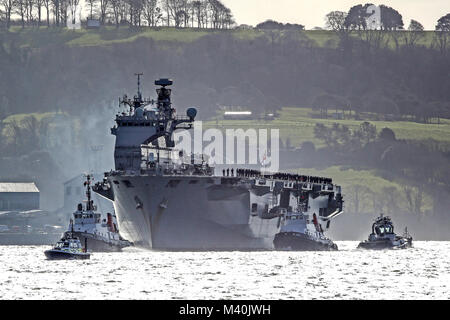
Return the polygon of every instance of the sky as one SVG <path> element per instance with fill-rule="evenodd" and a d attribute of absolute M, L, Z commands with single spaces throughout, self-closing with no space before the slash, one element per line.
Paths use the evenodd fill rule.
<path fill-rule="evenodd" d="M 340 0 L 221 0 L 225 5 L 230 8 L 238 24 L 244 24 L 255 25 L 268 19 L 270 19 L 285 23 L 297 23 L 305 25 L 306 29 L 311 29 L 317 26 L 320 27 L 325 27 L 325 15 L 331 11 L 343 11 L 347 12 L 353 5 L 371 3 L 378 5 L 383 4 L 392 7 L 397 10 L 402 14 L 405 28 L 407 28 L 411 19 L 417 20 L 423 25 L 426 30 L 434 30 L 438 19 L 450 12 L 450 0 L 386 0 L 382 1 L 374 0 L 370 1 Z"/>

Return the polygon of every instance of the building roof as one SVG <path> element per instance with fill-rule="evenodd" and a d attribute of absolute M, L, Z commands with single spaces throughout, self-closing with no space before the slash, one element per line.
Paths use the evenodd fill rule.
<path fill-rule="evenodd" d="M 223 113 L 226 115 L 250 115 L 253 113 L 250 111 L 227 111 Z"/>
<path fill-rule="evenodd" d="M 9 183 L 0 182 L 0 193 L 4 193 L 8 192 L 13 193 L 39 193 L 39 191 L 35 184 L 35 183 Z"/>

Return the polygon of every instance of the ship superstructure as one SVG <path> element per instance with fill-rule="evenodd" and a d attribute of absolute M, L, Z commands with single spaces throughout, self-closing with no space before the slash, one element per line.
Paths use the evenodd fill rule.
<path fill-rule="evenodd" d="M 116 115 L 116 125 L 110 132 L 117 137 L 114 153 L 116 170 L 106 173 L 104 180 L 94 186 L 94 191 L 113 201 L 121 231 L 125 237 L 140 246 L 163 249 L 223 249 L 272 248 L 274 236 L 278 231 L 283 208 L 289 209 L 295 201 L 304 213 L 316 213 L 325 222 L 342 212 L 342 200 L 340 187 L 333 185 L 331 179 L 280 173 L 262 173 L 256 170 L 240 169 L 233 170 L 225 176 L 216 176 L 205 155 L 188 154 L 174 148 L 173 134 L 174 130 L 187 130 L 192 127 L 197 111 L 193 108 L 188 109 L 185 116 L 177 116 L 171 102 L 171 90 L 167 87 L 174 83 L 168 79 L 157 80 L 157 100 L 143 99 L 140 90 L 140 79 L 138 74 L 138 92 L 132 100 L 125 97 L 119 100 L 120 105 L 130 109 Z"/>

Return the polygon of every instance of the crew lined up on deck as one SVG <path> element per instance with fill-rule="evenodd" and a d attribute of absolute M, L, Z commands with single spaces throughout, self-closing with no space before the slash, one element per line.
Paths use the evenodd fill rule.
<path fill-rule="evenodd" d="M 263 175 L 259 170 L 245 169 L 236 169 L 236 177 L 245 177 L 264 178 L 282 180 L 287 180 L 303 182 L 320 183 L 326 183 L 331 184 L 333 179 L 313 176 L 298 175 L 296 174 L 283 173 L 267 174 Z M 232 167 L 231 170 L 228 168 L 223 170 L 223 176 L 230 176 L 234 177 L 234 170 Z"/>

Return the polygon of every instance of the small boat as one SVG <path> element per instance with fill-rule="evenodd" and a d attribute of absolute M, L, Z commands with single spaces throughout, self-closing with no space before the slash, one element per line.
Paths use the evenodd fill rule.
<path fill-rule="evenodd" d="M 333 251 L 338 250 L 337 245 L 331 240 L 325 236 L 315 213 L 313 215 L 311 220 L 308 214 L 297 212 L 290 212 L 284 211 L 281 216 L 282 224 L 279 233 L 276 234 L 273 241 L 274 246 L 276 250 L 308 251 Z"/>
<path fill-rule="evenodd" d="M 47 258 L 51 260 L 64 259 L 90 259 L 90 254 L 87 250 L 87 241 L 86 241 L 84 249 L 80 241 L 77 237 L 70 236 L 63 238 L 57 242 L 55 246 L 51 249 L 44 252 Z"/>
<path fill-rule="evenodd" d="M 369 235 L 368 240 L 359 243 L 358 248 L 369 249 L 402 249 L 412 247 L 412 236 L 408 232 L 406 227 L 403 236 L 396 235 L 394 232 L 394 226 L 392 222 L 390 217 L 381 215 L 375 220 L 372 226 L 372 233 Z"/>

